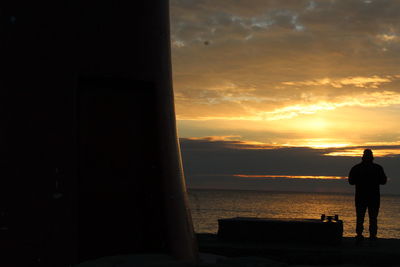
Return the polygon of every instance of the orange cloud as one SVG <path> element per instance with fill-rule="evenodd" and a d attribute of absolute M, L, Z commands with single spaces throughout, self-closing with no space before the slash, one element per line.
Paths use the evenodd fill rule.
<path fill-rule="evenodd" d="M 366 148 L 348 148 L 350 149 L 346 149 L 329 152 L 324 154 L 324 155 L 329 156 L 339 156 L 356 157 L 360 157 L 361 154 L 362 156 L 363 150 Z M 386 149 L 375 149 L 374 152 L 374 156 L 377 157 L 389 157 L 395 155 L 399 155 L 400 153 L 400 148 L 390 148 Z"/>
<path fill-rule="evenodd" d="M 351 77 L 347 77 L 338 79 L 326 78 L 311 80 L 301 81 L 293 82 L 295 81 L 286 82 L 282 82 L 283 85 L 294 86 L 317 86 L 328 85 L 337 88 L 341 88 L 344 86 L 351 85 L 356 87 L 367 88 L 378 88 L 379 85 L 383 83 L 388 83 L 393 81 L 387 77 L 381 77 L 374 75 L 375 76 L 367 77 L 359 76 Z"/>
<path fill-rule="evenodd" d="M 352 107 L 356 106 L 361 107 L 384 107 L 394 105 L 400 105 L 400 93 L 395 92 L 391 91 L 384 91 L 380 92 L 365 93 L 357 95 L 337 97 L 337 101 L 327 102 L 322 101 L 311 104 L 299 104 L 291 105 L 271 111 L 258 112 L 258 116 L 266 120 L 274 120 L 289 119 L 300 115 L 309 114 L 314 114 L 320 111 L 325 111 L 334 110 L 341 107 Z"/>

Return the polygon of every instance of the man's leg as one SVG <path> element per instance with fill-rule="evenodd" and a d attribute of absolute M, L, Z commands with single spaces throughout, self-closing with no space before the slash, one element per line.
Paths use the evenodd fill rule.
<path fill-rule="evenodd" d="M 362 235 L 364 228 L 363 224 L 364 224 L 365 213 L 367 208 L 367 206 L 365 203 L 356 201 L 356 217 L 357 215 L 356 224 L 356 230 L 357 236 L 362 236 Z"/>
<path fill-rule="evenodd" d="M 376 239 L 377 235 L 378 226 L 377 225 L 377 219 L 379 211 L 380 204 L 379 201 L 374 201 L 372 204 L 371 202 L 369 206 L 368 204 L 369 225 L 370 239 Z"/>

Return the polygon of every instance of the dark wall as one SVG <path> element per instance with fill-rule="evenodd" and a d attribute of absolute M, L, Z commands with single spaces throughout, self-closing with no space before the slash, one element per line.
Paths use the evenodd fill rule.
<path fill-rule="evenodd" d="M 193 233 L 187 208 L 186 195 L 176 135 L 171 78 L 168 12 L 168 2 L 152 0 L 142 2 L 108 1 L 41 4 L 36 2 L 28 4 L 17 1 L 6 1 L 1 3 L 1 64 L 4 70 L 1 74 L 0 102 L 1 106 L 0 147 L 1 151 L 0 222 L 0 244 L 11 260 L 18 254 L 22 267 L 35 262 L 41 266 L 62 266 L 87 259 L 123 253 L 169 253 L 180 258 L 195 259 L 195 249 Z"/>

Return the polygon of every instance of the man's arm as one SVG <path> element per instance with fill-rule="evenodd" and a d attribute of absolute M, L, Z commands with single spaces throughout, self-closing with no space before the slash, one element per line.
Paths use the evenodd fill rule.
<path fill-rule="evenodd" d="M 356 179 L 355 168 L 353 167 L 350 171 L 348 178 L 348 181 L 350 185 L 355 185 L 356 181 Z"/>
<path fill-rule="evenodd" d="M 387 177 L 385 173 L 383 168 L 380 166 L 379 182 L 379 184 L 383 185 L 387 183 Z"/>

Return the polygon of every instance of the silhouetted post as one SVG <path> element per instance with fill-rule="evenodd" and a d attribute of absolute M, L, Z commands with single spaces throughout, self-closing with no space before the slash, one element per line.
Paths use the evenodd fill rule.
<path fill-rule="evenodd" d="M 168 253 L 180 259 L 194 260 L 197 256 L 196 245 L 189 211 L 176 131 L 171 74 L 168 1 L 117 2 L 113 1 L 63 3 L 19 3 L 15 1 L 2 1 L 1 6 L 2 39 L 1 44 L 3 72 L 1 76 L 1 169 L 0 208 L 7 216 L 8 230 L 0 233 L 0 244 L 8 253 L 10 260 L 14 254 L 24 261 L 21 265 L 37 261 L 44 266 L 60 266 L 103 256 L 130 253 Z"/>

